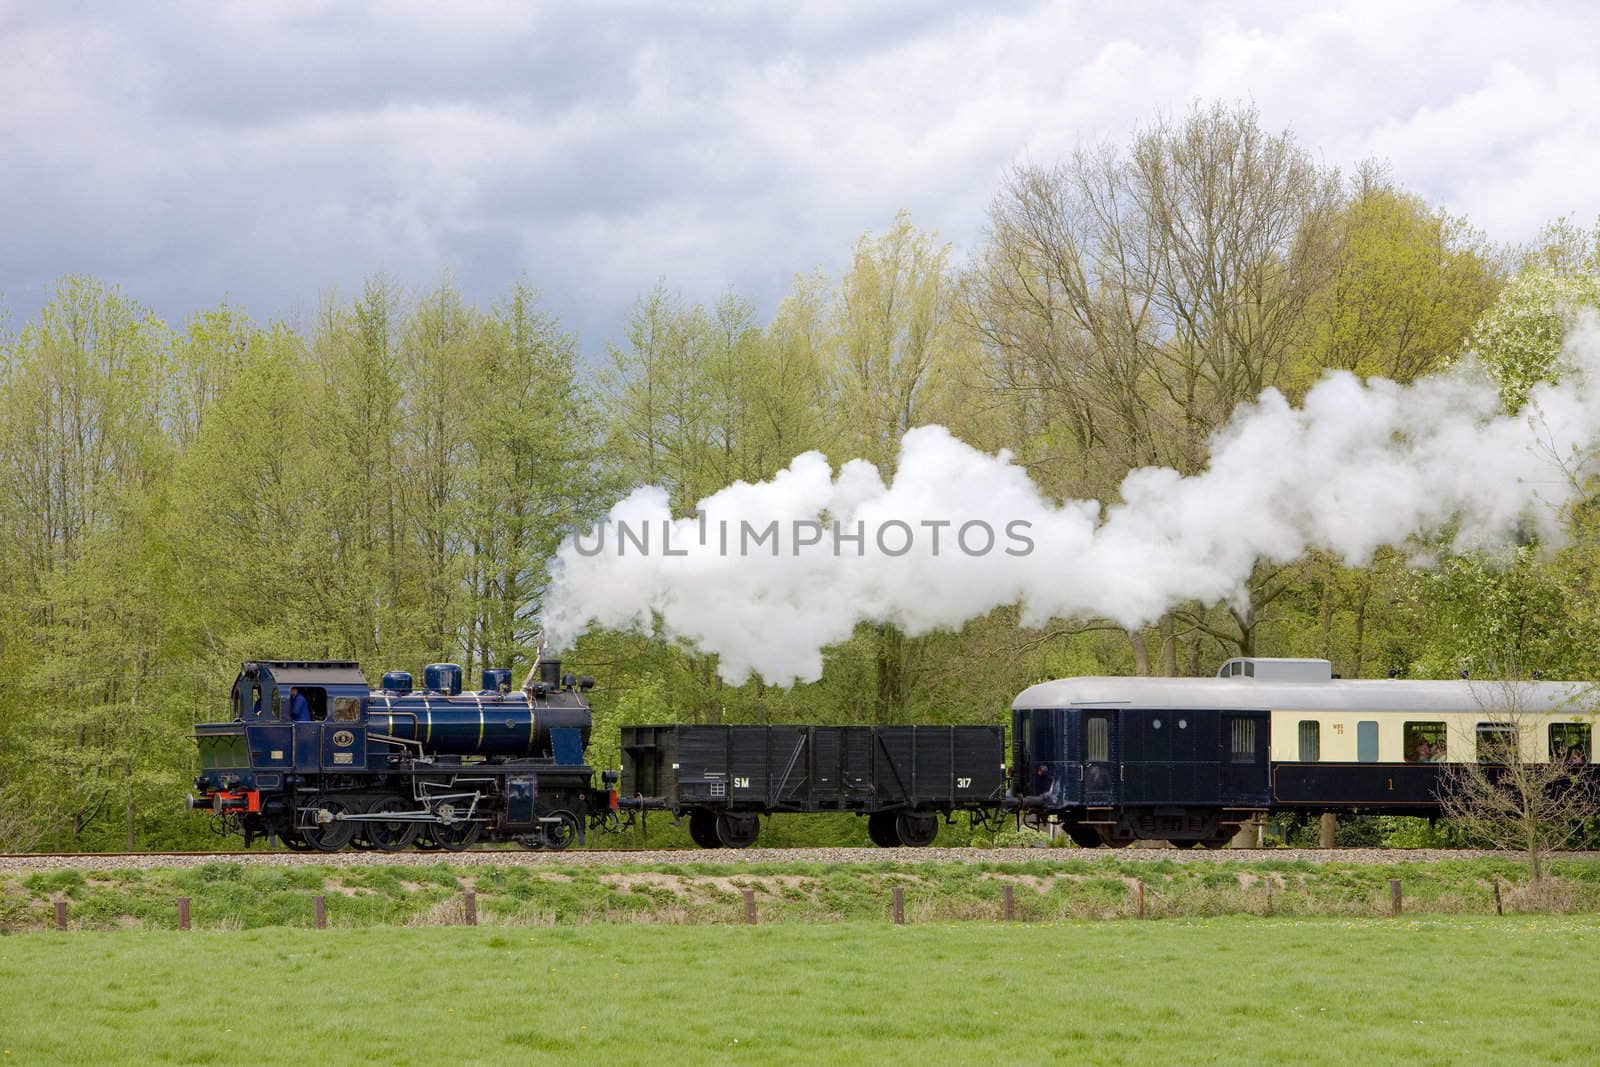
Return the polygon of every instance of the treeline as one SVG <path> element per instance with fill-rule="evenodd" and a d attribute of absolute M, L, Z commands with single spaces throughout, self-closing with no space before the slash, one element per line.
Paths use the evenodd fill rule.
<path fill-rule="evenodd" d="M 1527 248 L 1506 248 L 1399 187 L 1376 165 L 1344 176 L 1244 108 L 1207 107 L 1049 166 L 1018 166 L 994 195 L 981 245 L 962 256 L 904 216 L 857 241 L 840 276 L 801 275 L 769 320 L 735 291 L 704 307 L 681 299 L 665 280 L 628 310 L 613 345 L 587 354 L 525 284 L 477 308 L 448 280 L 417 294 L 375 276 L 353 300 L 333 296 L 298 330 L 224 305 L 172 327 L 120 291 L 90 278 L 63 278 L 50 304 L 0 343 L 0 846 L 134 847 L 195 841 L 201 823 L 180 810 L 194 760 L 188 725 L 221 715 L 227 682 L 247 658 L 355 658 L 376 673 L 439 659 L 527 670 L 550 554 L 634 484 L 662 484 L 679 510 L 736 479 L 765 479 L 808 448 L 892 470 L 898 439 L 912 426 L 940 422 L 980 448 L 1011 448 L 1048 494 L 1113 500 L 1125 472 L 1148 464 L 1203 469 L 1208 438 L 1234 407 L 1272 385 L 1294 396 L 1331 367 L 1406 381 L 1477 353 L 1513 407 L 1554 365 L 1568 308 L 1600 302 L 1600 244 L 1594 231 L 1559 220 Z M 1026 630 L 1004 609 L 957 632 L 910 638 L 891 625 L 865 626 L 830 654 L 822 681 L 791 690 L 722 684 L 712 658 L 634 634 L 592 633 L 567 658 L 598 678 L 595 762 L 615 765 L 615 726 L 625 721 L 993 721 L 1017 689 L 1043 676 L 1083 673 L 1207 674 L 1227 654 L 1326 655 L 1345 676 L 1440 676 L 1512 662 L 1553 675 L 1600 676 L 1593 513 L 1586 505 L 1567 516 L 1576 535 L 1559 551 L 1529 542 L 1505 557 L 1456 557 L 1421 571 L 1411 561 L 1438 546 L 1406 546 L 1357 569 L 1321 556 L 1257 570 L 1247 605 L 1184 604 L 1143 632 L 1082 618 Z"/>

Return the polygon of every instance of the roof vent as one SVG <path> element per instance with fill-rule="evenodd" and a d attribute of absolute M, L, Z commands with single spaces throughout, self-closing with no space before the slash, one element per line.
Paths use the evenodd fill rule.
<path fill-rule="evenodd" d="M 1218 678 L 1245 678 L 1278 682 L 1324 682 L 1332 679 L 1331 662 L 1324 659 L 1241 657 L 1227 660 L 1219 669 L 1217 674 Z"/>

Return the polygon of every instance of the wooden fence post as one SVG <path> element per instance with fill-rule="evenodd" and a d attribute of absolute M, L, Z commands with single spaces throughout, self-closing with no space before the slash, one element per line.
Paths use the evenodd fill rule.
<path fill-rule="evenodd" d="M 64 931 L 67 927 L 67 902 L 58 900 L 54 904 L 54 928 L 59 931 Z"/>
<path fill-rule="evenodd" d="M 1014 887 L 1008 883 L 1003 886 L 1004 917 L 1006 921 L 1011 921 L 1015 919 L 1015 908 Z"/>
<path fill-rule="evenodd" d="M 477 925 L 476 893 L 472 889 L 464 892 L 464 920 L 466 925 L 473 926 Z"/>
<path fill-rule="evenodd" d="M 893 921 L 897 924 L 904 924 L 904 895 L 903 888 L 895 885 L 892 890 Z"/>
<path fill-rule="evenodd" d="M 325 929 L 327 924 L 326 917 L 325 898 L 321 895 L 314 896 L 314 927 L 317 929 Z"/>
<path fill-rule="evenodd" d="M 1391 901 L 1391 912 L 1392 916 L 1399 916 L 1402 911 L 1402 896 L 1401 881 L 1397 879 L 1391 879 L 1389 883 L 1390 887 Z"/>
<path fill-rule="evenodd" d="M 1136 881 L 1135 887 L 1137 911 L 1137 918 L 1141 919 L 1145 919 L 1145 897 L 1144 886 L 1142 881 Z"/>
<path fill-rule="evenodd" d="M 1503 916 L 1503 906 L 1501 892 L 1497 876 L 1493 877 L 1493 893 L 1495 906 L 1497 916 Z"/>
<path fill-rule="evenodd" d="M 178 914 L 178 929 L 184 931 L 190 930 L 190 898 L 186 897 L 178 898 L 177 904 Z"/>
<path fill-rule="evenodd" d="M 756 902 L 754 891 L 746 888 L 743 892 L 744 912 L 744 920 L 746 924 L 755 925 L 757 921 Z"/>

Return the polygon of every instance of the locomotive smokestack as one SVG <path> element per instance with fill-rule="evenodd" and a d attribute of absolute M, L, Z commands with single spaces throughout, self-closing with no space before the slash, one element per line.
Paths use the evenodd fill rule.
<path fill-rule="evenodd" d="M 561 661 L 557 659 L 542 659 L 539 664 L 539 680 L 545 683 L 552 691 L 560 688 L 561 680 Z"/>

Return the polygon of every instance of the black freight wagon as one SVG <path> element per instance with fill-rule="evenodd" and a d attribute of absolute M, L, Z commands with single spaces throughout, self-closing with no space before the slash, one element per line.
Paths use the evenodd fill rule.
<path fill-rule="evenodd" d="M 842 811 L 868 815 L 870 839 L 880 846 L 927 846 L 937 836 L 937 816 L 963 810 L 990 817 L 1005 803 L 1004 728 L 999 726 L 931 726 L 673 725 L 623 727 L 621 739 L 623 796 L 629 806 L 688 814 L 691 837 L 700 847 L 747 847 L 757 839 L 759 815 L 781 812 Z"/>

